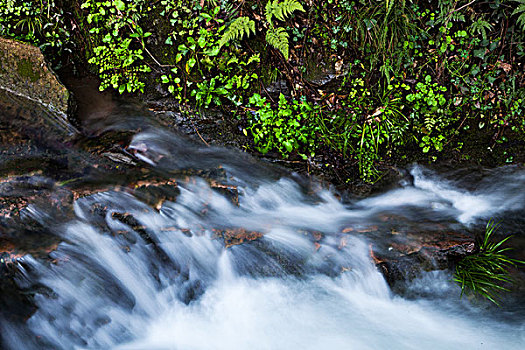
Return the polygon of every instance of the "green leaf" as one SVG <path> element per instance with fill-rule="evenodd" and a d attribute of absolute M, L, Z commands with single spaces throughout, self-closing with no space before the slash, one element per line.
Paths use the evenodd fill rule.
<path fill-rule="evenodd" d="M 218 46 L 213 46 L 213 47 L 205 51 L 205 54 L 211 57 L 217 56 L 218 55 L 220 51 L 220 47 Z"/>
<path fill-rule="evenodd" d="M 219 42 L 219 47 L 223 46 L 227 43 L 233 40 L 237 39 L 241 40 L 244 36 L 248 37 L 252 31 L 255 35 L 255 22 L 244 15 L 243 17 L 239 17 L 233 21 L 225 32 L 222 36 Z"/>
<path fill-rule="evenodd" d="M 115 2 L 114 0 L 115 7 L 120 11 L 125 11 L 126 7 L 125 3 L 121 0 L 116 0 Z"/>
<path fill-rule="evenodd" d="M 293 148 L 292 144 L 290 144 L 292 143 L 288 141 L 284 141 L 283 144 L 288 152 L 292 152 Z"/>
<path fill-rule="evenodd" d="M 289 36 L 285 29 L 281 27 L 275 28 L 272 26 L 269 27 L 266 36 L 266 41 L 272 46 L 281 52 L 287 61 L 289 57 L 289 39 L 288 41 Z"/>
<path fill-rule="evenodd" d="M 482 48 L 483 49 L 478 49 L 473 52 L 475 57 L 477 57 L 481 59 L 484 59 L 485 57 L 485 53 L 486 49 Z"/>
<path fill-rule="evenodd" d="M 198 44 L 200 48 L 204 48 L 204 47 L 206 44 L 206 37 L 204 36 L 200 36 L 197 42 L 197 44 Z"/>

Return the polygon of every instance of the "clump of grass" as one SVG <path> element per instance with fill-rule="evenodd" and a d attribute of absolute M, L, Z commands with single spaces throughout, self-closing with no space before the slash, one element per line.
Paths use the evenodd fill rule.
<path fill-rule="evenodd" d="M 461 296 L 466 293 L 472 293 L 487 299 L 499 306 L 497 299 L 500 293 L 509 291 L 510 290 L 506 287 L 514 282 L 509 272 L 509 268 L 515 267 L 519 264 L 525 264 L 525 262 L 507 257 L 504 253 L 512 248 L 504 248 L 501 246 L 513 236 L 509 236 L 497 242 L 493 242 L 492 235 L 498 229 L 499 225 L 490 220 L 488 221 L 483 238 L 477 242 L 478 248 L 477 252 L 462 259 L 456 266 L 453 280 L 461 286 Z"/>

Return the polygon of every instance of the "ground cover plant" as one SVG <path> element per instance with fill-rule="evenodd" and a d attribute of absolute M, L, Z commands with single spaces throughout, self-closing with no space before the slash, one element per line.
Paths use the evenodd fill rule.
<path fill-rule="evenodd" d="M 487 224 L 484 234 L 477 242 L 477 250 L 474 254 L 464 257 L 456 266 L 453 280 L 461 286 L 461 296 L 466 293 L 483 297 L 498 305 L 498 297 L 501 292 L 509 291 L 509 287 L 513 281 L 509 269 L 525 263 L 524 261 L 513 259 L 505 255 L 505 252 L 512 249 L 503 245 L 513 236 L 509 236 L 499 241 L 494 241 L 494 234 L 499 225 L 490 220 Z"/>
<path fill-rule="evenodd" d="M 525 76 L 525 16 L 523 0 L 493 0 L 481 1 L 441 0 L 433 2 L 402 0 L 331 0 L 320 2 L 297 0 L 240 1 L 236 0 L 42 0 L 36 1 L 0 0 L 0 34 L 41 46 L 48 54 L 63 58 L 54 61 L 81 62 L 100 78 L 102 90 L 113 89 L 119 93 L 149 94 L 156 83 L 186 111 L 218 110 L 233 120 L 240 120 L 245 127 L 238 131 L 249 137 L 247 148 L 286 159 L 306 161 L 308 168 L 339 167 L 339 181 L 352 181 L 356 174 L 368 183 L 377 181 L 389 165 L 417 160 L 432 162 L 445 158 L 502 164 L 522 161 L 525 138 Z M 274 85 L 286 87 L 275 92 Z"/>

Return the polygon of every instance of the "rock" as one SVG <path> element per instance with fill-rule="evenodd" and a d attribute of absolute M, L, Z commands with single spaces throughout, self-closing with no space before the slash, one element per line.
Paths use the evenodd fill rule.
<path fill-rule="evenodd" d="M 0 215 L 0 318 L 12 323 L 17 322 L 24 322 L 36 309 L 32 300 L 33 291 L 30 290 L 29 285 L 25 286 L 24 277 L 30 272 L 25 261 L 29 255 L 33 258 L 46 263 L 53 262 L 50 253 L 56 249 L 61 240 L 58 236 L 54 235 L 48 222 L 45 226 L 38 222 L 37 218 L 31 216 L 31 213 L 26 212 L 27 215 L 14 215 L 6 216 Z M 38 184 L 34 184 L 27 194 L 38 196 L 44 193 L 39 193 Z M 16 188 L 16 181 L 12 181 L 16 191 L 21 191 L 20 185 Z M 0 210 L 4 198 L 0 197 Z M 4 185 L 4 192 L 13 192 L 6 189 Z M 49 204 L 53 204 L 52 198 Z"/>
<path fill-rule="evenodd" d="M 453 268 L 457 262 L 467 255 L 474 253 L 475 248 L 474 238 L 466 235 L 454 232 L 424 232 L 415 234 L 414 233 L 406 234 L 396 233 L 390 244 L 388 251 L 376 252 L 371 246 L 371 255 L 377 266 L 391 287 L 394 287 L 397 283 L 414 278 L 422 271 L 441 270 Z"/>
<path fill-rule="evenodd" d="M 0 178 L 0 214 L 4 219 L 9 218 L 19 217 L 21 212 L 30 205 L 35 205 L 44 207 L 47 211 L 57 213 L 63 217 L 68 216 L 68 212 L 72 212 L 73 196 L 69 190 L 56 184 L 51 179 L 43 177 L 38 174 L 31 174 L 23 176 L 9 176 L 5 178 Z"/>
<path fill-rule="evenodd" d="M 70 95 L 67 89 L 60 83 L 55 75 L 48 67 L 43 55 L 37 47 L 0 37 L 0 88 L 8 91 L 12 93 L 40 103 L 48 109 L 58 114 L 67 120 L 68 104 Z"/>
<path fill-rule="evenodd" d="M 218 182 L 214 180 L 209 180 L 210 186 L 212 188 L 224 196 L 234 204 L 234 205 L 239 206 L 239 195 L 238 188 L 235 186 L 223 184 Z"/>
<path fill-rule="evenodd" d="M 235 245 L 239 245 L 247 242 L 252 241 L 259 239 L 263 237 L 263 233 L 255 231 L 250 231 L 243 228 L 231 228 L 227 229 L 212 229 L 215 238 L 219 239 L 223 239 L 226 249 Z"/>

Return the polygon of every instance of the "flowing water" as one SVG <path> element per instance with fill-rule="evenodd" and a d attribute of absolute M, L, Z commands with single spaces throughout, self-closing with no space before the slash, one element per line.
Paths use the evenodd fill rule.
<path fill-rule="evenodd" d="M 168 199 L 155 209 L 144 196 L 130 188 L 123 190 L 108 180 L 109 188 L 75 200 L 73 208 L 74 215 L 63 217 L 43 206 L 31 205 L 20 214 L 50 228 L 63 241 L 51 255 L 52 263 L 27 256 L 20 260 L 17 282 L 20 287 L 38 286 L 34 299 L 38 309 L 22 327 L 2 320 L 0 330 L 7 349 L 329 349 L 523 349 L 525 345 L 525 311 L 520 302 L 509 301 L 500 310 L 487 304 L 459 298 L 460 289 L 452 283 L 449 271 L 423 272 L 405 285 L 401 294 L 393 293 L 370 257 L 371 246 L 379 252 L 389 250 L 388 240 L 397 231 L 429 230 L 433 227 L 467 233 L 480 230 L 490 217 L 511 219 L 507 228 L 521 238 L 525 227 L 522 217 L 525 203 L 525 171 L 518 167 L 439 174 L 419 166 L 412 166 L 409 176 L 387 192 L 364 199 L 340 199 L 331 191 L 232 151 L 195 145 L 181 137 L 155 127 L 148 127 L 134 136 L 128 149 L 135 159 L 166 177 L 183 169 L 220 172 L 223 184 L 238 191 L 238 204 L 198 172 L 178 181 L 176 198 Z M 227 245 L 218 233 L 241 229 L 258 234 L 255 240 L 248 239 L 242 244 Z M 166 195 L 175 189 L 166 184 L 159 190 Z M 134 220 L 119 220 L 123 215 Z"/>

